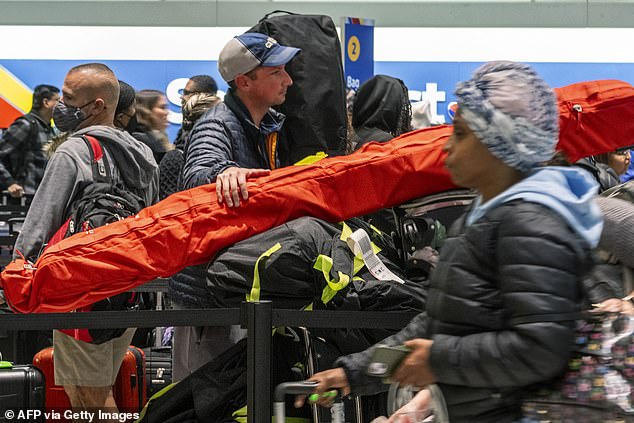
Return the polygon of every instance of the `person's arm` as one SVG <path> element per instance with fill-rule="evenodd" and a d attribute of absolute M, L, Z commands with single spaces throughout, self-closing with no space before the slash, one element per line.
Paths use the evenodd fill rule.
<path fill-rule="evenodd" d="M 204 115 L 191 131 L 187 145 L 183 170 L 183 188 L 188 189 L 210 183 L 215 183 L 218 176 L 222 171 L 230 167 L 239 167 L 237 163 L 232 160 L 231 141 L 231 135 L 225 125 L 213 117 L 208 117 Z"/>
<path fill-rule="evenodd" d="M 0 142 L 0 185 L 3 189 L 7 189 L 12 196 L 19 197 L 24 193 L 23 188 L 17 182 L 15 178 L 18 175 L 12 175 L 11 170 L 4 166 L 4 160 L 8 157 L 26 141 L 31 131 L 31 125 L 28 120 L 19 118 L 9 126 L 9 127 L 2 135 Z"/>
<path fill-rule="evenodd" d="M 583 278 L 583 288 L 585 304 L 588 309 L 593 304 L 600 303 L 609 299 L 619 299 L 627 294 L 624 290 L 623 265 L 619 263 L 606 263 L 601 260 L 595 263 L 591 272 Z"/>
<path fill-rule="evenodd" d="M 334 388 L 343 389 L 344 396 L 351 392 L 360 395 L 371 395 L 387 390 L 388 385 L 384 384 L 382 378 L 367 376 L 366 370 L 370 362 L 374 348 L 378 345 L 398 346 L 409 340 L 426 336 L 427 315 L 423 312 L 414 317 L 407 326 L 397 333 L 383 340 L 371 347 L 363 351 L 338 358 L 334 363 L 333 368 L 317 373 L 307 380 L 318 382 L 313 392 L 320 395 Z M 295 406 L 299 408 L 304 404 L 305 396 L 296 396 Z M 331 399 L 320 397 L 317 403 L 325 406 L 329 405 Z"/>
<path fill-rule="evenodd" d="M 155 204 L 160 200 L 159 193 L 160 173 L 157 167 L 157 170 L 153 173 L 152 178 L 148 186 L 148 195 L 146 196 L 147 206 Z"/>
<path fill-rule="evenodd" d="M 604 224 L 599 243 L 599 248 L 607 251 L 613 254 L 624 264 L 630 267 L 634 267 L 634 204 L 630 202 L 616 198 L 599 197 L 596 200 L 604 217 Z"/>
<path fill-rule="evenodd" d="M 420 313 L 404 328 L 397 333 L 381 341 L 375 345 L 361 352 L 340 357 L 335 361 L 334 366 L 343 368 L 352 390 L 355 394 L 368 395 L 384 391 L 387 389 L 381 378 L 373 377 L 366 374 L 366 370 L 370 362 L 374 348 L 378 345 L 382 345 L 393 346 L 402 345 L 407 341 L 418 338 L 423 338 L 426 336 L 427 322 L 427 317 L 426 313 Z"/>
<path fill-rule="evenodd" d="M 217 198 L 219 203 L 225 202 L 229 207 L 238 207 L 241 199 L 248 200 L 247 178 L 265 176 L 271 172 L 267 169 L 249 169 L 240 167 L 237 163 L 232 160 L 233 154 L 231 150 L 231 134 L 227 127 L 212 117 L 204 120 L 196 124 L 190 135 L 183 172 L 183 184 L 185 189 L 209 183 L 216 183 Z"/>
<path fill-rule="evenodd" d="M 75 193 L 79 172 L 75 161 L 66 153 L 58 151 L 51 157 L 42 180 L 30 206 L 24 223 L 14 246 L 13 259 L 19 258 L 21 253 L 26 259 L 35 260 L 40 252 L 41 248 L 61 226 L 66 219 L 65 213 L 68 206 Z"/>
<path fill-rule="evenodd" d="M 491 259 L 497 264 L 499 293 L 508 325 L 497 330 L 464 336 L 444 334 L 433 335 L 430 360 L 431 368 L 438 382 L 447 384 L 477 387 L 517 387 L 551 379 L 563 371 L 570 353 L 574 324 L 573 320 L 556 321 L 559 313 L 576 313 L 580 279 L 588 266 L 589 249 L 568 227 L 564 221 L 549 210 L 534 208 L 530 209 L 518 209 L 506 214 L 498 229 L 496 244 L 496 256 Z M 486 313 L 486 310 L 476 309 L 473 313 Z"/>

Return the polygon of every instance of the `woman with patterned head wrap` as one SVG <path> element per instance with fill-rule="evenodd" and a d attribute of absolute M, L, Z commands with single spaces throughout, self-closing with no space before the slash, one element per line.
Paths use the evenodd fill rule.
<path fill-rule="evenodd" d="M 445 146 L 447 166 L 455 183 L 477 190 L 480 194 L 468 214 L 456 224 L 442 248 L 438 265 L 431 275 L 427 311 L 417 316 L 399 333 L 380 342 L 389 345 L 404 345 L 412 350 L 390 378 L 398 383 L 423 387 L 435 382 L 444 396 L 451 422 L 511 422 L 521 419 L 521 395 L 527 386 L 553 379 L 564 371 L 572 344 L 574 324 L 562 314 L 575 312 L 580 302 L 580 280 L 592 264 L 590 252 L 597 244 L 602 228 L 601 214 L 593 200 L 598 186 L 587 173 L 572 167 L 539 167 L 553 155 L 558 136 L 558 109 L 554 93 L 529 66 L 512 62 L 490 62 L 477 69 L 472 79 L 457 86 L 459 110 L 454 121 L 454 133 Z M 312 379 L 318 382 L 315 392 L 320 394 L 333 387 L 362 394 L 385 390 L 381 380 L 366 375 L 372 353 L 370 349 L 337 359 L 338 368 L 316 374 Z M 404 409 L 418 406 L 415 401 Z"/>

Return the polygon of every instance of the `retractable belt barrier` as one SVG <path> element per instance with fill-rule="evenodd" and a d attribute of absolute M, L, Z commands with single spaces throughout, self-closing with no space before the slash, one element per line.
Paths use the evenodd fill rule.
<path fill-rule="evenodd" d="M 12 249 L 19 233 L 19 230 L 23 222 L 34 195 L 24 195 L 19 198 L 14 198 L 9 195 L 8 191 L 2 191 L 0 194 L 0 246 L 8 247 Z M 8 264 L 9 259 L 6 260 Z"/>
<path fill-rule="evenodd" d="M 273 309 L 271 301 L 243 303 L 242 308 L 214 309 L 112 311 L 67 313 L 0 314 L 0 328 L 11 330 L 39 330 L 77 328 L 149 327 L 162 326 L 219 326 L 239 324 L 248 330 L 247 353 L 247 390 L 248 422 L 253 423 L 271 423 L 272 405 L 270 401 L 256 401 L 256 398 L 271 398 L 270 376 L 271 350 L 271 327 L 280 325 L 327 328 L 374 328 L 401 329 L 417 314 L 410 312 L 327 311 L 323 310 L 305 311 L 282 309 Z"/>

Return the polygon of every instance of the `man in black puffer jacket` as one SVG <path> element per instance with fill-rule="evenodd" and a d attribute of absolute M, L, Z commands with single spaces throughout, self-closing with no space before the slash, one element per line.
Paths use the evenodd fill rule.
<path fill-rule="evenodd" d="M 574 323 L 571 319 L 581 300 L 581 278 L 592 266 L 590 250 L 597 245 L 603 224 L 600 211 L 594 200 L 598 186 L 586 172 L 572 167 L 538 167 L 553 155 L 558 136 L 558 110 L 555 94 L 529 66 L 511 62 L 490 62 L 476 70 L 473 79 L 459 85 L 456 93 L 459 105 L 454 124 L 454 133 L 443 149 L 448 153 L 446 164 L 456 185 L 477 189 L 480 194 L 469 211 L 442 246 L 438 265 L 432 274 L 426 312 L 416 317 L 399 333 L 380 342 L 389 345 L 404 345 L 412 350 L 390 378 L 400 384 L 422 386 L 437 384 L 445 399 L 451 423 L 499 423 L 520 421 L 522 392 L 530 385 L 551 380 L 563 372 L 572 348 Z M 386 389 L 381 380 L 366 375 L 373 348 L 340 358 L 335 363 L 341 367 L 319 373 L 310 378 L 318 383 L 315 393 L 321 394 L 333 387 L 341 387 L 344 392 L 371 393 Z M 425 391 L 421 391 L 402 411 L 425 408 Z"/>
<path fill-rule="evenodd" d="M 247 178 L 262 176 L 279 167 L 277 151 L 277 137 L 285 118 L 270 107 L 284 103 L 287 88 L 293 83 L 284 66 L 301 50 L 291 47 L 281 46 L 273 38 L 257 33 L 246 33 L 235 37 L 226 44 L 219 56 L 218 66 L 223 79 L 231 85 L 223 102 L 210 109 L 195 124 L 184 147 L 185 159 L 182 177 L 183 190 L 206 184 L 216 183 L 218 203 L 226 202 L 229 207 L 239 207 L 241 199 L 248 200 Z M 237 327 L 176 328 L 174 334 L 173 367 L 173 380 L 178 381 L 210 360 L 244 336 L 244 331 Z M 192 266 L 171 277 L 169 283 L 169 294 L 178 308 L 209 307 L 205 268 L 201 266 Z"/>

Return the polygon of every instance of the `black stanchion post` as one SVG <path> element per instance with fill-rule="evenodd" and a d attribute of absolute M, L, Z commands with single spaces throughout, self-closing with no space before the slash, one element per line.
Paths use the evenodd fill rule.
<path fill-rule="evenodd" d="M 247 410 L 249 423 L 271 423 L 271 417 L 271 341 L 272 319 L 272 303 L 268 301 L 247 303 L 247 327 L 248 331 L 247 350 Z"/>

